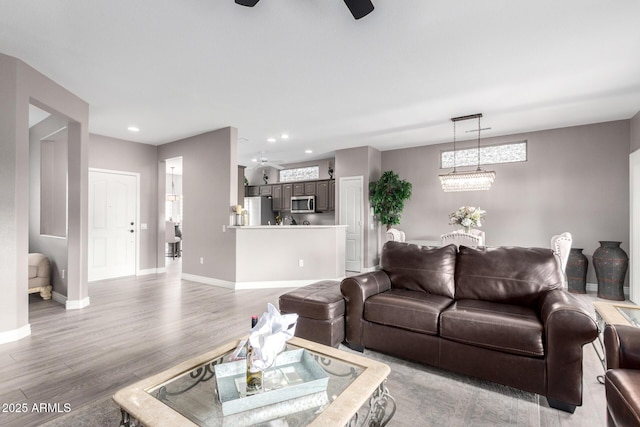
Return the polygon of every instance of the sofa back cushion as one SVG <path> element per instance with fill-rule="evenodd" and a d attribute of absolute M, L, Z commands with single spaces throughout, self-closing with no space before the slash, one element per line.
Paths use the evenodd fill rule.
<path fill-rule="evenodd" d="M 460 246 L 457 259 L 455 285 L 455 300 L 472 299 L 525 306 L 536 308 L 539 297 L 545 292 L 562 287 L 563 278 L 557 258 L 550 249 L 540 248 L 506 247 L 483 247 L 473 248 Z"/>
<path fill-rule="evenodd" d="M 454 298 L 454 280 L 456 260 L 456 245 L 451 245 L 439 248 L 434 248 L 399 242 L 389 241 L 383 247 L 381 258 L 381 267 L 389 277 L 393 288 L 424 292 Z"/>

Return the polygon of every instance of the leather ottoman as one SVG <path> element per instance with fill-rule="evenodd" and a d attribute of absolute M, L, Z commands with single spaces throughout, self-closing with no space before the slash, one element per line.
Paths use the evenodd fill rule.
<path fill-rule="evenodd" d="M 295 336 L 337 348 L 344 339 L 345 329 L 344 315 L 345 311 L 345 302 L 340 290 L 340 285 L 339 281 L 324 280 L 291 291 L 280 296 L 279 301 L 279 308 L 282 313 L 295 313 L 299 315 L 296 327 Z"/>

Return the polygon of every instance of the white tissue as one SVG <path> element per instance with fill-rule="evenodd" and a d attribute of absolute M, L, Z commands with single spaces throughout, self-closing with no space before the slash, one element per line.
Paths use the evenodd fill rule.
<path fill-rule="evenodd" d="M 267 307 L 267 311 L 260 318 L 258 322 L 249 335 L 249 340 L 256 353 L 254 363 L 258 369 L 265 370 L 272 366 L 276 357 L 285 347 L 287 340 L 294 336 L 298 315 L 294 313 L 282 315 L 270 302 Z"/>

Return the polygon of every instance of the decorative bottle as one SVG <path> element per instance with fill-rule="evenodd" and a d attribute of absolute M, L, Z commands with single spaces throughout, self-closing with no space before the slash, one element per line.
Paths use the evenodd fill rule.
<path fill-rule="evenodd" d="M 255 366 L 254 362 L 255 354 L 255 350 L 247 338 L 246 365 L 246 387 L 247 395 L 251 395 L 260 392 L 262 388 L 262 371 Z M 252 316 L 251 323 L 251 328 L 254 328 L 258 321 L 258 316 Z"/>

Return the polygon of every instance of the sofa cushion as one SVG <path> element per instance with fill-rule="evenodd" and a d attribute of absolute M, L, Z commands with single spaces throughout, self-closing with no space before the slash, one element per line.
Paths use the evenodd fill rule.
<path fill-rule="evenodd" d="M 439 314 L 454 301 L 450 298 L 438 295 L 401 289 L 391 289 L 391 290 L 375 295 L 367 299 L 365 303 L 364 319 L 371 322 L 432 335 L 438 335 Z"/>
<path fill-rule="evenodd" d="M 611 369 L 606 372 L 605 379 L 605 390 L 608 412 L 615 422 L 616 426 L 625 426 L 640 425 L 640 370 L 626 369 Z"/>
<path fill-rule="evenodd" d="M 535 308 L 541 294 L 553 289 L 558 289 L 562 287 L 562 274 L 557 258 L 550 249 L 538 248 L 506 247 L 483 247 L 473 248 L 460 246 L 457 261 L 455 277 L 455 300 L 474 299 L 509 304 L 522 305 Z"/>
<path fill-rule="evenodd" d="M 389 241 L 384 245 L 381 256 L 381 267 L 389 277 L 393 288 L 430 293 L 451 298 L 454 298 L 454 277 L 456 265 L 456 245 L 451 245 L 439 248 L 433 248 L 393 241 Z"/>
<path fill-rule="evenodd" d="M 543 335 L 543 326 L 536 313 L 532 308 L 475 300 L 459 300 L 443 311 L 440 317 L 440 337 L 467 344 L 513 354 L 529 356 L 544 356 Z"/>
<path fill-rule="evenodd" d="M 28 268 L 28 278 L 31 279 L 37 277 L 38 267 L 34 265 L 29 265 Z"/>

